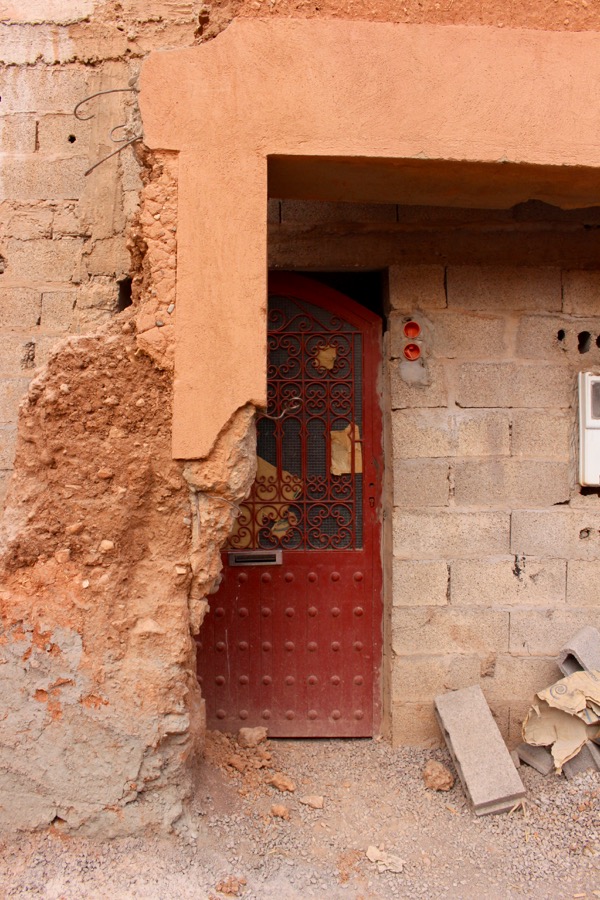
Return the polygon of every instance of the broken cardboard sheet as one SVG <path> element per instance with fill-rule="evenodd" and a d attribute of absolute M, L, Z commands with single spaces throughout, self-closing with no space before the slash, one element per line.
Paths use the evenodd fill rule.
<path fill-rule="evenodd" d="M 331 465 L 330 470 L 332 475 L 355 474 L 362 473 L 362 448 L 359 426 L 350 424 L 344 430 L 330 432 L 331 448 Z M 354 429 L 354 470 L 352 466 L 352 429 Z"/>
<path fill-rule="evenodd" d="M 317 367 L 323 369 L 330 371 L 333 370 L 337 356 L 337 349 L 331 345 L 327 345 L 318 349 L 315 358 Z"/>
<path fill-rule="evenodd" d="M 562 679 L 550 687 L 535 694 L 540 702 L 534 704 L 523 724 L 523 740 L 534 746 L 551 746 L 551 751 L 557 773 L 561 773 L 563 764 L 578 755 L 585 742 L 600 737 L 600 671 L 579 671 Z"/>
<path fill-rule="evenodd" d="M 297 525 L 298 519 L 294 512 L 290 510 L 290 504 L 301 496 L 304 484 L 300 478 L 282 469 L 280 480 L 276 466 L 257 456 L 257 472 L 253 490 L 254 505 L 241 504 L 241 515 L 235 520 L 232 536 L 236 541 L 235 545 L 237 549 L 247 549 L 259 547 L 255 529 L 268 527 L 272 537 L 282 538 L 292 526 Z M 254 520 L 252 513 L 254 507 Z"/>

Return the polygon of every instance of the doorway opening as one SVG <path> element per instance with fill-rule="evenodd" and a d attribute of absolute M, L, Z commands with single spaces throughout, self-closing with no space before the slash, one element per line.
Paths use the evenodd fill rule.
<path fill-rule="evenodd" d="M 268 325 L 268 410 L 257 420 L 257 477 L 249 497 L 243 503 L 223 558 L 223 578 L 198 640 L 198 674 L 206 701 L 208 727 L 234 732 L 242 726 L 267 726 L 271 737 L 369 737 L 379 730 L 381 713 L 382 599 L 381 518 L 382 478 L 382 418 L 379 397 L 382 322 L 374 312 L 317 279 L 277 272 L 270 277 Z M 357 282 L 374 307 L 382 293 L 368 286 L 380 283 L 379 272 Z"/>

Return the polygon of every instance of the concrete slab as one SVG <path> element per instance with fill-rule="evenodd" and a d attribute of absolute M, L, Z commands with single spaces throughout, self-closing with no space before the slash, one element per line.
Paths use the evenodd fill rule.
<path fill-rule="evenodd" d="M 578 775 L 590 770 L 600 770 L 600 749 L 593 743 L 588 741 L 577 755 L 563 765 L 563 771 L 567 779 L 571 780 Z"/>
<path fill-rule="evenodd" d="M 542 775 L 545 776 L 549 775 L 555 768 L 553 758 L 549 750 L 544 747 L 535 746 L 525 743 L 523 743 L 518 746 L 516 751 L 521 761 L 532 767 Z"/>
<path fill-rule="evenodd" d="M 600 631 L 592 626 L 584 626 L 560 650 L 557 661 L 560 671 L 566 676 L 582 670 L 590 671 L 595 670 L 600 670 Z"/>
<path fill-rule="evenodd" d="M 477 816 L 508 811 L 525 796 L 525 789 L 479 685 L 459 690 L 440 695 L 434 700 L 436 716 L 464 789 Z"/>

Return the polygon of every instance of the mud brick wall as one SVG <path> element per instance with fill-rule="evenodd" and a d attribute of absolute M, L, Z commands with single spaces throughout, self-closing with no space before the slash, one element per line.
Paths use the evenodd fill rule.
<path fill-rule="evenodd" d="M 390 267 L 390 363 L 393 451 L 393 493 L 392 727 L 395 742 L 434 742 L 437 731 L 430 702 L 437 693 L 479 682 L 505 737 L 517 743 L 521 722 L 533 693 L 560 677 L 554 658 L 564 641 L 585 623 L 600 627 L 600 496 L 577 485 L 577 372 L 600 371 L 600 272 L 501 266 L 422 266 Z M 403 360 L 403 326 L 406 316 L 417 317 L 424 327 L 424 367 Z"/>

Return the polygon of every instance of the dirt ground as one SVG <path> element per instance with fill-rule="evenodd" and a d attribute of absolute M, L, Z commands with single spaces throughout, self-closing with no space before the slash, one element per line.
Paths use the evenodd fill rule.
<path fill-rule="evenodd" d="M 206 762 L 201 766 L 191 813 L 171 837 L 122 839 L 99 843 L 55 831 L 1 841 L 0 897 L 39 897 L 51 900 L 75 900 L 81 898 L 188 898 L 211 900 L 235 896 L 253 900 L 298 900 L 306 898 L 365 900 L 412 897 L 495 898 L 576 898 L 590 900 L 600 897 L 600 774 L 586 773 L 569 782 L 563 777 L 544 778 L 526 766 L 519 769 L 528 792 L 525 807 L 505 815 L 478 818 L 470 812 L 459 783 L 447 794 L 425 789 L 421 772 L 428 758 L 450 763 L 445 751 L 394 750 L 382 740 L 271 741 L 251 750 L 240 749 L 231 738 L 209 734 Z M 369 845 L 404 861 L 400 872 L 384 871 L 366 857 Z M 277 773 L 292 781 L 293 791 L 282 791 L 267 783 Z M 322 810 L 302 802 L 318 803 L 323 798 Z"/>

